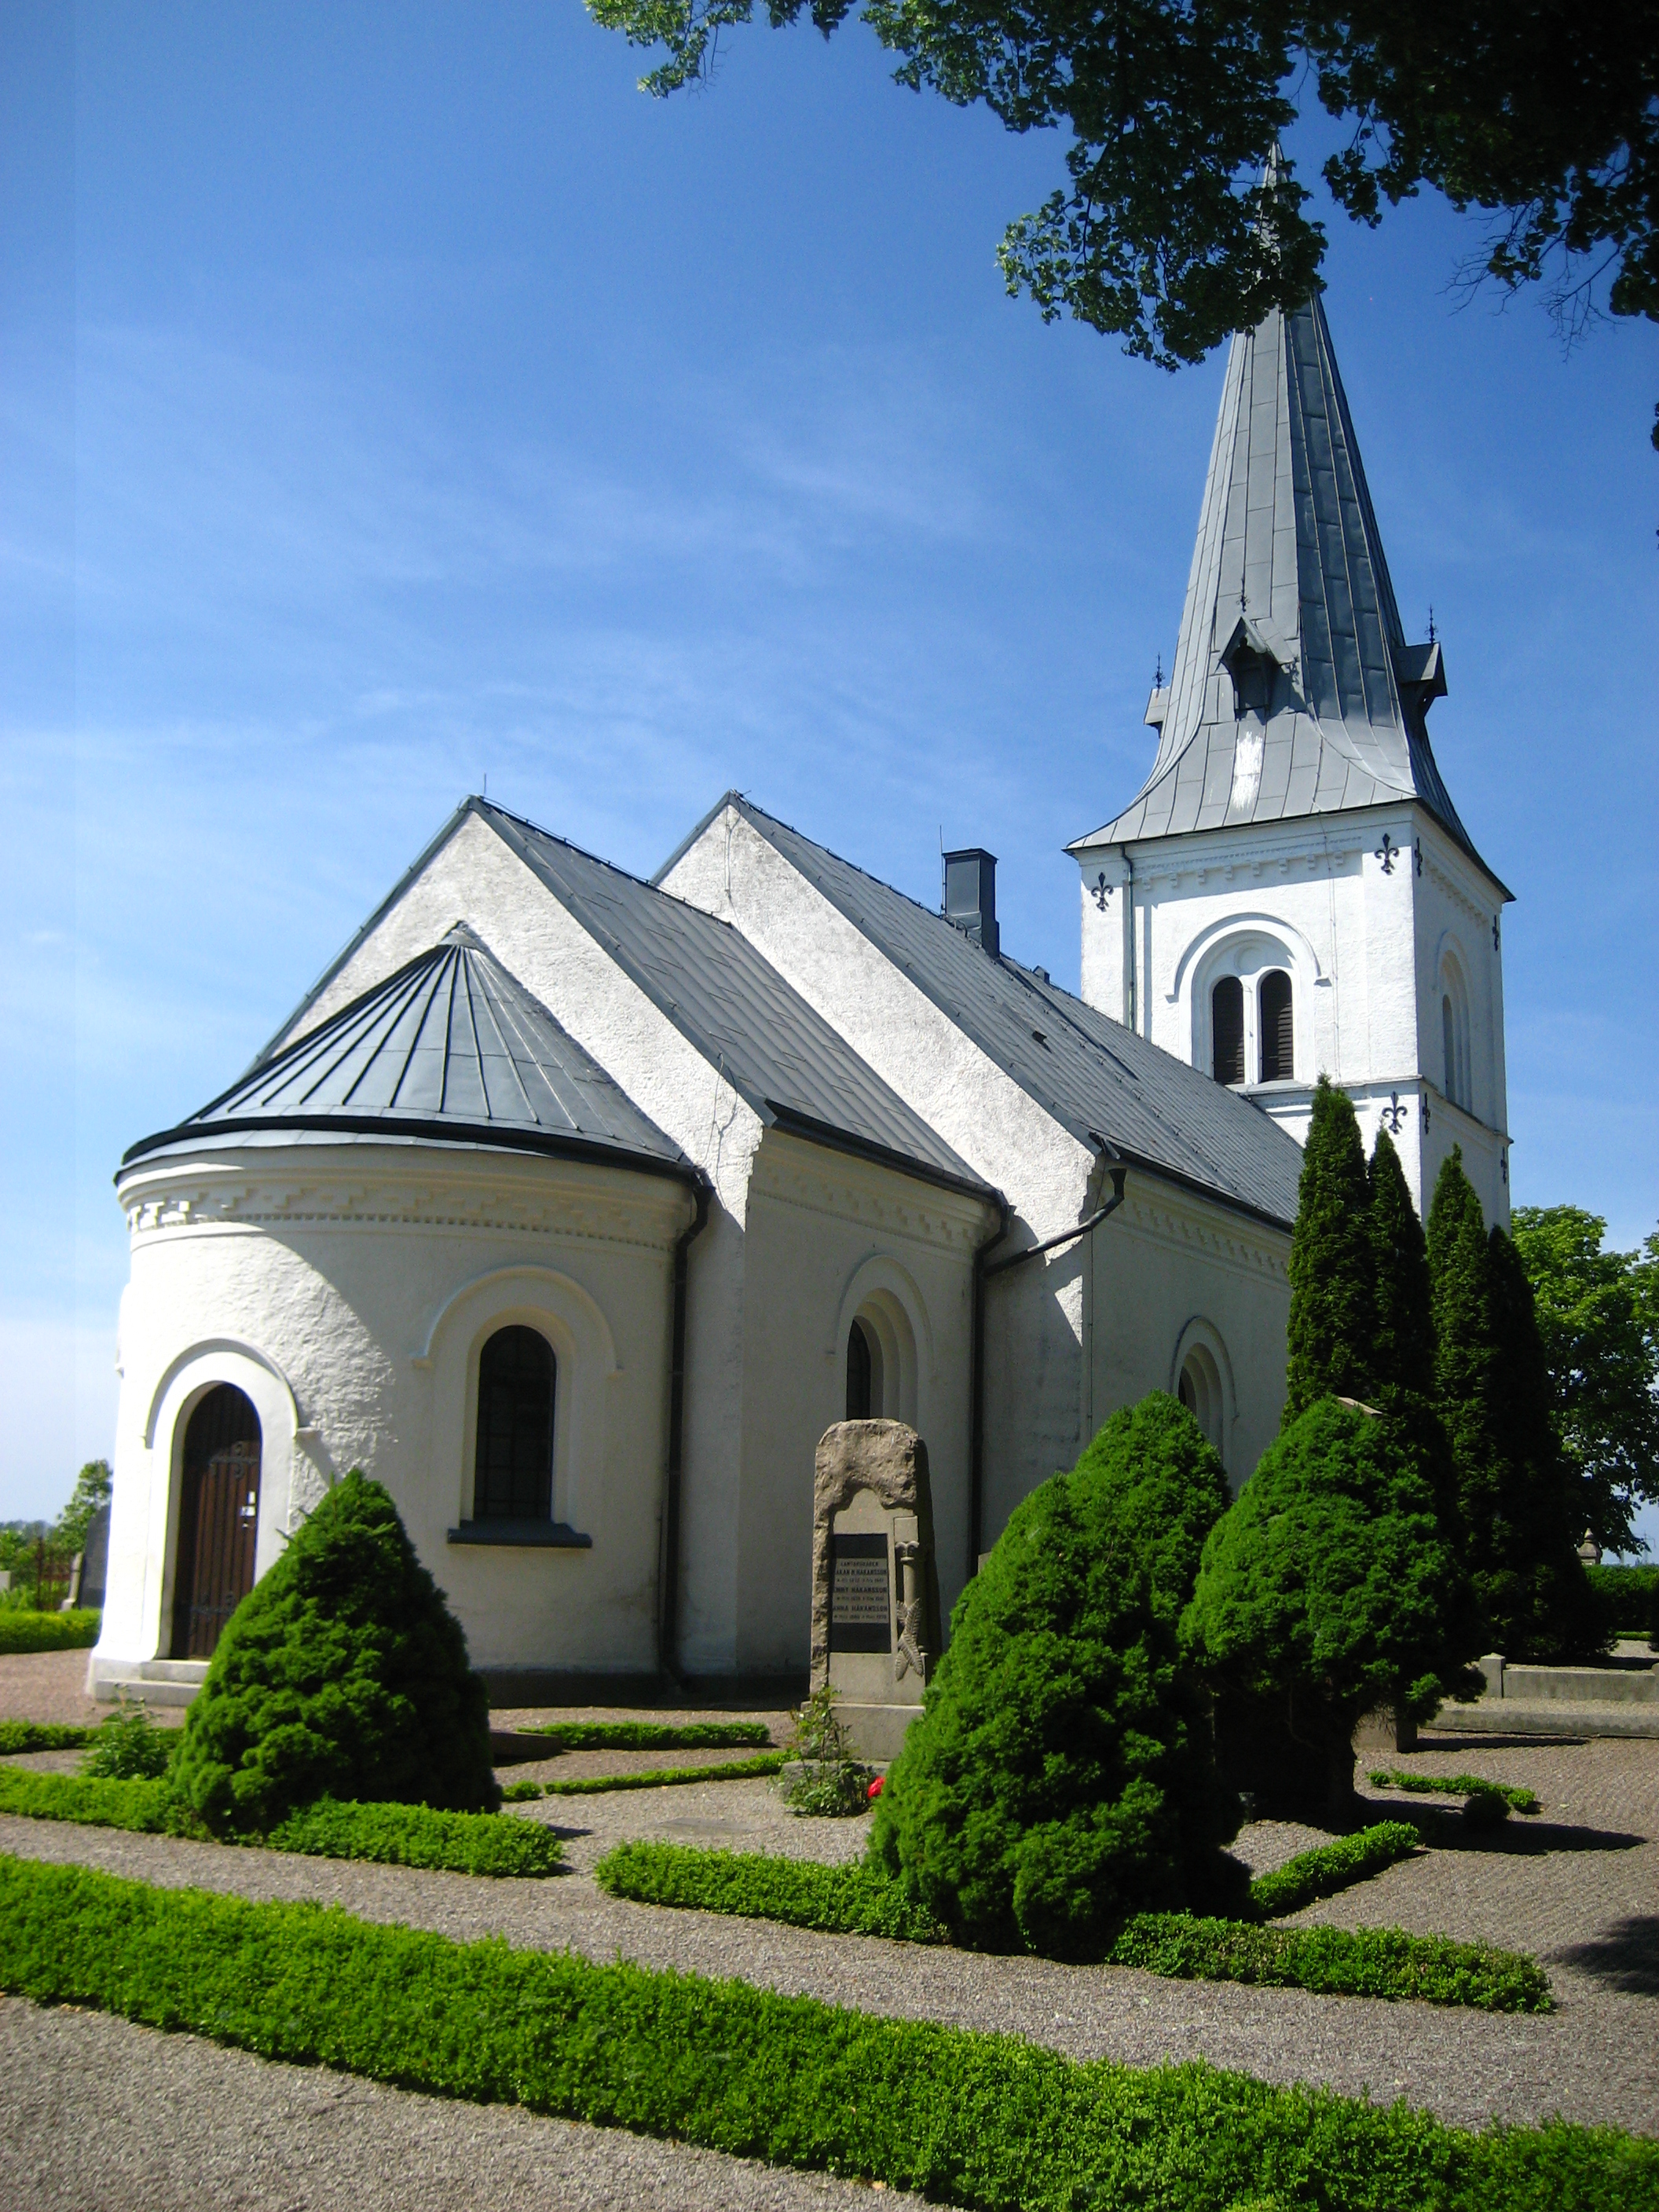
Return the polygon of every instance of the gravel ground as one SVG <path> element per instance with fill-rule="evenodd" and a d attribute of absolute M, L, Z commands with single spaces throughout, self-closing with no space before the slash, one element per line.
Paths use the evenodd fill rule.
<path fill-rule="evenodd" d="M 0 2000 L 0 2069 L 7 2124 L 0 2162 L 0 2192 L 11 2212 L 162 2212 L 200 2203 L 247 2212 L 444 2212 L 486 2204 L 495 2212 L 595 2212 L 618 2206 L 659 2208 L 659 2212 L 831 2212 L 872 2202 L 865 2185 L 774 2168 L 690 2147 L 534 2116 L 508 2106 L 480 2106 L 416 2095 L 319 2069 L 294 2067 L 98 2014 Z M 921 2199 L 884 2191 L 884 2202 L 921 2212 Z"/>
<path fill-rule="evenodd" d="M 111 1711 L 86 1696 L 84 1687 L 90 1651 L 84 1649 L 46 1653 L 0 1654 L 0 1718 L 21 1718 L 43 1723 L 94 1725 Z M 164 1723 L 182 1719 L 181 1709 L 155 1709 L 151 1717 Z"/>

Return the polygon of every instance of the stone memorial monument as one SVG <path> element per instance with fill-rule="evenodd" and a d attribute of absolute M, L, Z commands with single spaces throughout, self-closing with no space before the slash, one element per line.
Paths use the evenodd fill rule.
<path fill-rule="evenodd" d="M 885 1760 L 897 1755 L 940 1649 L 939 1612 L 927 1448 L 915 1431 L 896 1420 L 876 1419 L 839 1423 L 826 1431 L 816 1455 L 811 1667 L 814 1690 L 828 1680 L 837 1693 L 837 1714 L 863 1758 Z"/>

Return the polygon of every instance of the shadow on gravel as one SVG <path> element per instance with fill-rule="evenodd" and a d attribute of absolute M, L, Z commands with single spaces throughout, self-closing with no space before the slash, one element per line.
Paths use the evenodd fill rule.
<path fill-rule="evenodd" d="M 1461 1814 L 1436 1808 L 1375 1798 L 1367 1801 L 1370 1808 L 1386 1810 L 1387 1817 L 1414 1826 L 1425 1849 L 1479 1852 L 1510 1856 L 1535 1856 L 1555 1852 L 1589 1852 L 1624 1850 L 1639 1847 L 1650 1839 L 1644 1835 L 1548 1821 L 1536 1816 L 1513 1815 L 1493 1828 L 1480 1830 L 1468 1827 Z"/>
<path fill-rule="evenodd" d="M 1564 1730 L 1561 1735 L 1481 1733 L 1431 1735 L 1424 1731 L 1419 1736 L 1417 1750 L 1437 1754 L 1456 1754 L 1465 1751 L 1557 1749 L 1587 1746 L 1591 1738 Z"/>
<path fill-rule="evenodd" d="M 1549 1963 L 1570 1966 L 1593 1978 L 1611 1989 L 1631 1994 L 1659 1996 L 1659 1916 L 1640 1915 L 1626 1917 L 1589 1941 L 1560 1948 L 1550 1954 Z"/>

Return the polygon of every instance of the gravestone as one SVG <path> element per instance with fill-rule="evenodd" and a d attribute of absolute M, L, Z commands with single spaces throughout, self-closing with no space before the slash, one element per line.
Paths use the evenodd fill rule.
<path fill-rule="evenodd" d="M 811 1655 L 811 1686 L 829 1681 L 837 1694 L 836 1712 L 862 1757 L 884 1760 L 896 1755 L 909 1723 L 920 1710 L 927 1681 L 939 1650 L 939 1612 L 927 1448 L 915 1431 L 896 1420 L 839 1422 L 825 1432 L 816 1455 Z"/>
<path fill-rule="evenodd" d="M 111 1515 L 110 1504 L 106 1501 L 93 1515 L 84 1538 L 77 1586 L 74 1593 L 76 1602 L 83 1608 L 101 1609 L 105 1602 Z"/>

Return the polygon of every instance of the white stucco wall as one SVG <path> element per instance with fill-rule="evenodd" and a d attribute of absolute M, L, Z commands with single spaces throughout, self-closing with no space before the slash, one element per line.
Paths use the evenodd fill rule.
<path fill-rule="evenodd" d="M 141 1164 L 121 1179 L 131 1231 L 131 1278 L 122 1304 L 119 1399 L 107 1601 L 93 1672 L 110 1679 L 170 1650 L 180 1458 L 188 1415 L 212 1382 L 235 1382 L 253 1399 L 263 1433 L 256 1573 L 264 1572 L 301 1516 L 342 1471 L 357 1465 L 390 1488 L 420 1556 L 450 1595 L 477 1665 L 649 1669 L 654 1663 L 666 1419 L 672 1245 L 695 1211 L 684 1184 L 617 1169 L 473 1148 L 368 1143 L 253 1145 Z M 593 1538 L 591 1550 L 452 1545 L 447 1533 L 470 1518 L 478 1352 L 489 1334 L 516 1322 L 540 1329 L 556 1353 L 554 1514 Z"/>
<path fill-rule="evenodd" d="M 1211 1067 L 1210 993 L 1221 973 L 1239 973 L 1244 987 L 1248 1095 L 1301 1141 L 1317 1076 L 1327 1073 L 1352 1097 L 1369 1149 L 1386 1112 L 1420 1210 L 1450 1142 L 1458 1141 L 1490 1219 L 1507 1219 L 1501 956 L 1491 936 L 1502 894 L 1420 806 L 1402 805 L 1080 851 L 1083 996 L 1206 1073 Z M 1255 987 L 1271 965 L 1292 976 L 1296 1064 L 1293 1081 L 1260 1082 Z M 1468 983 L 1468 1030 L 1474 1077 L 1468 1110 L 1445 1098 L 1439 979 L 1449 956 Z"/>

